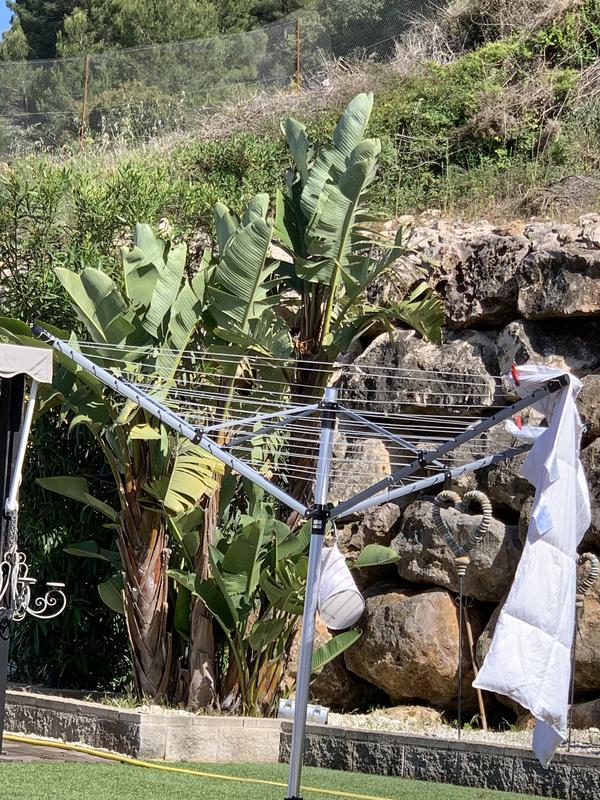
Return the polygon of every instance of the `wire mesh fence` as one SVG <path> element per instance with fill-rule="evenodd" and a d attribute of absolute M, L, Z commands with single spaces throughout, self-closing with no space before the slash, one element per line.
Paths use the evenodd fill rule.
<path fill-rule="evenodd" d="M 305 13 L 284 18 L 271 25 L 251 31 L 198 40 L 140 47 L 45 61 L 0 62 L 0 158 L 34 150 L 53 151 L 94 140 L 139 142 L 159 136 L 162 132 L 191 130 L 228 101 L 236 101 L 261 91 L 273 91 L 305 85 L 314 85 L 324 78 L 323 68 L 327 61 L 340 56 L 387 57 L 395 39 L 406 25 L 407 18 L 405 14 L 369 27 L 354 24 L 332 31 L 327 19 L 316 14 Z"/>

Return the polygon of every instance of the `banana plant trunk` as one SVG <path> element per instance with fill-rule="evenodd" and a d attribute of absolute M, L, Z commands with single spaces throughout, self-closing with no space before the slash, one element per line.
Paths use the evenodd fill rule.
<path fill-rule="evenodd" d="M 123 594 L 125 615 L 129 639 L 135 687 L 140 697 L 147 697 L 157 703 L 165 700 L 168 696 L 172 681 L 173 664 L 172 641 L 168 626 L 168 568 L 169 554 L 166 526 L 158 511 L 140 508 L 139 504 L 134 503 L 122 508 L 120 533 L 118 543 L 123 565 L 124 589 Z"/>
<path fill-rule="evenodd" d="M 195 598 L 192 609 L 189 663 L 189 685 L 187 707 L 192 711 L 219 707 L 219 691 L 215 660 L 215 643 L 213 619 L 205 604 L 199 598 Z M 196 573 L 200 580 L 205 580 L 210 576 L 209 545 L 215 543 L 220 492 L 219 484 L 208 501 L 204 516 L 204 530 L 196 561 Z"/>

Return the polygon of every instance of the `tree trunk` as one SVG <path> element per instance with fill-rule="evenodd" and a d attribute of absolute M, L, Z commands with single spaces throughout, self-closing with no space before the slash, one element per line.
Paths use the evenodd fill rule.
<path fill-rule="evenodd" d="M 195 598 L 192 610 L 189 663 L 189 687 L 187 709 L 194 711 L 200 708 L 219 708 L 219 695 L 215 664 L 215 646 L 213 620 L 210 613 L 200 598 Z M 220 491 L 218 486 L 209 499 L 205 512 L 203 536 L 196 560 L 196 574 L 201 580 L 205 580 L 210 576 L 209 545 L 215 543 Z"/>
<path fill-rule="evenodd" d="M 124 606 L 131 653 L 135 686 L 139 696 L 148 697 L 154 702 L 166 700 L 170 688 L 173 663 L 172 642 L 168 627 L 168 577 L 167 572 L 169 557 L 166 527 L 160 513 L 147 509 L 141 510 L 137 503 L 122 510 L 119 544 L 124 573 Z"/>

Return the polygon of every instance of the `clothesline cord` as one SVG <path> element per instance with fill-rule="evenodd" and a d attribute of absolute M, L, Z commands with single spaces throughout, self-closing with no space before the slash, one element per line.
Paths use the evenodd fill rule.
<path fill-rule="evenodd" d="M 489 387 L 491 381 L 482 379 L 482 375 L 475 375 L 471 377 L 467 374 L 461 372 L 460 377 L 466 380 L 447 379 L 443 376 L 450 374 L 446 372 L 437 373 L 432 377 L 424 377 L 420 371 L 402 368 L 397 371 L 405 373 L 407 377 L 416 373 L 420 376 L 418 381 L 437 384 L 446 383 L 453 386 L 460 385 Z M 229 376 L 221 372 L 178 367 L 176 371 L 177 376 L 189 375 L 193 377 L 224 378 L 228 380 L 245 380 L 244 372 L 238 376 Z M 156 370 L 154 372 L 148 371 L 143 372 L 144 377 L 150 377 L 160 379 L 165 379 L 156 369 L 156 363 L 148 364 L 137 362 L 126 361 L 119 359 L 102 356 L 102 361 L 130 368 L 150 366 Z M 280 385 L 281 381 L 263 377 L 259 376 L 246 376 L 260 384 L 271 384 Z M 305 384 L 293 381 L 290 385 L 296 388 L 306 388 L 319 393 L 319 388 L 311 384 Z M 140 369 L 130 369 L 131 374 L 140 375 Z M 388 377 L 385 370 L 380 378 Z"/>
<path fill-rule="evenodd" d="M 153 351 L 164 355 L 172 353 L 178 356 L 184 356 L 211 359 L 221 362 L 235 363 L 242 361 L 263 363 L 267 365 L 275 364 L 286 365 L 290 368 L 295 368 L 301 371 L 311 371 L 323 373 L 328 373 L 344 368 L 348 368 L 363 372 L 370 370 L 381 372 L 385 375 L 394 372 L 402 372 L 420 375 L 424 373 L 438 374 L 438 370 L 422 368 L 395 367 L 386 365 L 368 364 L 356 361 L 352 362 L 309 360 L 304 361 L 296 357 L 290 357 L 284 358 L 270 355 L 250 354 L 243 355 L 212 351 L 208 349 L 188 350 L 180 351 L 176 349 L 164 348 L 138 348 L 126 345 L 99 344 L 86 342 L 81 342 L 77 344 L 80 349 L 94 351 L 105 348 L 112 351 L 133 352 L 142 354 L 144 350 Z M 466 378 L 470 376 L 481 379 L 481 374 L 476 372 L 443 370 L 443 374 Z M 501 380 L 507 376 L 490 374 L 490 378 Z M 313 370 L 312 366 L 321 366 L 325 369 Z M 65 345 L 72 347 L 72 343 L 66 341 Z"/>

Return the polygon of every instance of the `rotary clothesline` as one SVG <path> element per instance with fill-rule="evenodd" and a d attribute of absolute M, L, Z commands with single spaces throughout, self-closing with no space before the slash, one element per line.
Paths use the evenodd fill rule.
<path fill-rule="evenodd" d="M 440 392 L 409 391 L 406 382 L 418 379 L 420 372 L 375 367 L 371 375 L 362 363 L 358 377 L 365 386 L 356 388 L 347 385 L 356 366 L 337 364 L 336 386 L 312 387 L 309 394 L 293 406 L 289 400 L 295 393 L 292 376 L 286 376 L 287 385 L 270 397 L 261 396 L 260 372 L 283 366 L 276 360 L 257 356 L 253 375 L 250 356 L 235 356 L 233 375 L 214 375 L 230 383 L 207 386 L 206 374 L 195 389 L 182 389 L 176 380 L 165 381 L 157 364 L 159 351 L 145 374 L 130 356 L 129 365 L 137 368 L 124 370 L 125 359 L 114 368 L 105 369 L 97 348 L 119 350 L 113 346 L 87 344 L 81 348 L 98 359 L 99 363 L 38 327 L 33 333 L 86 372 L 268 492 L 299 515 L 311 519 L 311 537 L 308 560 L 306 590 L 296 688 L 296 715 L 293 727 L 287 800 L 299 800 L 318 590 L 321 572 L 324 534 L 328 523 L 435 485 L 529 451 L 531 442 L 485 454 L 486 447 L 494 451 L 495 440 L 487 441 L 488 432 L 524 410 L 569 386 L 569 375 L 555 375 L 513 403 L 498 379 L 490 378 L 488 390 L 477 394 L 471 390 L 480 376 L 457 373 L 465 380 L 474 379 L 469 391 L 461 389 L 442 369 L 431 383 Z M 336 503 L 330 503 L 329 484 L 340 458 L 335 452 L 336 441 L 349 419 L 356 439 L 361 428 L 400 447 L 405 456 L 386 466 L 392 471 L 382 479 Z M 272 442 L 273 458 L 268 464 L 270 477 L 285 472 L 287 460 L 298 476 L 300 469 L 313 487 L 313 501 L 309 506 L 265 476 L 251 460 L 256 448 L 249 445 L 258 432 L 248 429 L 258 424 L 260 436 L 291 428 L 300 420 L 302 427 L 285 446 L 280 465 L 276 458 L 276 442 Z M 444 397 L 445 393 L 462 403 L 433 402 L 434 407 L 454 408 L 456 417 L 438 415 L 434 425 L 425 413 L 418 416 L 422 430 L 411 430 L 407 436 L 387 429 L 388 424 L 403 426 L 411 417 L 399 407 L 427 409 L 427 397 Z M 196 400 L 195 408 L 207 404 L 204 414 L 192 416 L 183 391 Z M 329 364 L 316 367 L 324 375 L 320 385 L 328 383 L 333 366 Z M 299 373 L 314 367 L 295 361 L 289 366 Z M 191 364 L 184 380 L 190 383 L 196 380 Z M 468 419 L 457 416 L 466 410 L 478 412 Z M 438 426 L 440 417 L 446 429 L 443 436 Z M 376 391 L 372 384 L 384 381 L 384 386 Z M 242 414 L 240 418 L 227 419 L 229 413 Z M 504 405 L 497 405 L 501 397 L 509 401 Z M 314 429 L 307 420 L 314 415 Z M 424 443 L 427 434 L 436 438 Z M 307 457 L 307 445 L 313 448 Z"/>
<path fill-rule="evenodd" d="M 310 384 L 286 383 L 285 379 L 265 377 L 262 372 L 280 371 L 289 365 L 296 371 L 324 373 L 328 377 L 333 370 L 359 373 L 361 381 L 378 381 L 383 376 L 388 386 L 385 390 L 369 388 L 366 399 L 358 396 L 356 389 L 338 385 L 338 403 L 343 415 L 338 415 L 336 445 L 341 444 L 342 453 L 332 455 L 333 470 L 347 462 L 347 449 L 356 448 L 358 440 L 384 439 L 387 452 L 385 459 L 369 458 L 364 452 L 360 457 L 361 466 L 367 467 L 385 463 L 392 469 L 411 465 L 406 459 L 411 454 L 434 449 L 482 420 L 482 416 L 464 416 L 465 410 L 490 412 L 505 407 L 490 400 L 506 396 L 497 376 L 483 379 L 478 373 L 425 370 L 379 365 L 296 361 L 267 357 L 259 354 L 243 355 L 203 350 L 187 351 L 190 360 L 197 360 L 196 366 L 179 367 L 173 379 L 165 380 L 157 369 L 157 356 L 149 360 L 149 351 L 111 345 L 83 343 L 78 347 L 122 379 L 142 390 L 192 425 L 200 427 L 207 433 L 221 430 L 227 433 L 223 446 L 263 472 L 273 470 L 275 457 L 280 478 L 314 478 L 316 474 L 316 457 L 319 448 L 318 407 L 305 405 L 319 390 Z M 451 407 L 461 415 L 409 414 L 390 411 L 390 381 L 396 385 L 395 402 L 422 402 L 401 386 L 399 378 L 433 385 L 427 388 L 427 400 L 438 408 Z M 461 459 L 482 457 L 494 451 L 493 443 L 482 440 L 463 445 Z M 457 464 L 453 456 L 448 463 L 435 462 L 425 467 L 425 471 L 442 470 Z M 462 402 L 450 404 L 443 401 L 449 390 Z M 218 383 L 224 379 L 228 384 L 226 413 L 222 407 L 226 389 Z M 238 374 L 222 374 L 223 364 L 235 367 Z M 484 386 L 487 392 L 477 393 L 475 387 Z M 263 423 L 273 417 L 269 425 Z"/>

